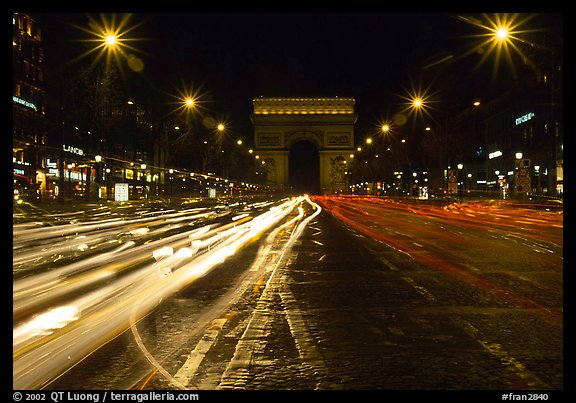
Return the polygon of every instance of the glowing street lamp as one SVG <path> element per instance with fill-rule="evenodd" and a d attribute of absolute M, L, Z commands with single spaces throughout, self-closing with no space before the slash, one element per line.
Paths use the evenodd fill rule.
<path fill-rule="evenodd" d="M 184 105 L 185 103 L 186 108 L 190 109 L 195 107 L 196 103 L 196 101 L 194 98 L 190 97 L 186 97 L 184 100 Z"/>
<path fill-rule="evenodd" d="M 114 33 L 110 33 L 106 35 L 105 40 L 105 45 L 109 47 L 112 47 L 116 45 L 117 43 L 117 37 Z"/>
<path fill-rule="evenodd" d="M 458 184 L 457 182 L 458 191 L 460 199 L 460 202 L 462 202 L 462 200 L 464 189 L 463 176 L 462 172 L 463 168 L 464 167 L 462 163 L 458 163 L 460 164 L 457 164 L 458 174 Z"/>

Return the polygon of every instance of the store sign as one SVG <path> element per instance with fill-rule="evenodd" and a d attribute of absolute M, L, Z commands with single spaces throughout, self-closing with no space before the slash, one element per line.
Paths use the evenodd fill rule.
<path fill-rule="evenodd" d="M 35 104 L 31 102 L 27 101 L 16 96 L 13 96 L 13 101 L 17 103 L 27 107 L 34 110 L 37 110 L 37 108 Z"/>
<path fill-rule="evenodd" d="M 535 114 L 531 112 L 529 113 L 524 115 L 520 117 L 515 120 L 516 125 L 519 125 L 523 123 L 532 119 L 535 115 Z"/>
<path fill-rule="evenodd" d="M 64 151 L 79 155 L 84 155 L 84 153 L 83 149 L 66 145 L 63 145 L 63 149 Z"/>
<path fill-rule="evenodd" d="M 502 156 L 502 152 L 498 150 L 499 151 L 497 151 L 490 153 L 489 154 L 489 159 L 492 159 L 497 157 Z"/>

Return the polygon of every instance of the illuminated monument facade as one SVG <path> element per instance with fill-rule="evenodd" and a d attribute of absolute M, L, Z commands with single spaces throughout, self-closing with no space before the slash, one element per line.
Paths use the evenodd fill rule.
<path fill-rule="evenodd" d="M 266 177 L 267 185 L 283 190 L 305 190 L 310 193 L 333 194 L 346 192 L 348 185 L 348 174 L 354 147 L 354 125 L 357 119 L 354 109 L 355 100 L 351 98 L 339 98 L 258 98 L 253 100 L 254 111 L 251 117 L 254 128 L 255 151 L 258 156 L 259 169 Z M 306 183 L 305 188 L 298 188 L 300 183 Z M 309 150 L 303 155 L 299 150 Z"/>

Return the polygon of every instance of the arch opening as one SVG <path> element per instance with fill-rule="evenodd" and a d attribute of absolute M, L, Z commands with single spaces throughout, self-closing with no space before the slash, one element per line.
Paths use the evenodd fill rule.
<path fill-rule="evenodd" d="M 293 144 L 290 149 L 289 156 L 289 185 L 295 193 L 304 194 L 321 194 L 320 183 L 320 165 L 319 150 L 316 144 L 307 140 L 302 140 Z"/>

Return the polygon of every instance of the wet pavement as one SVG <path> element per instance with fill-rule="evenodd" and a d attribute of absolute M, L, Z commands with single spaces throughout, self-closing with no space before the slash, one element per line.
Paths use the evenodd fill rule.
<path fill-rule="evenodd" d="M 563 390 L 563 332 L 561 324 L 546 322 L 535 310 L 512 305 L 438 273 L 431 272 L 405 255 L 346 228 L 324 211 L 306 230 L 290 251 L 285 263 L 276 268 L 258 292 L 252 290 L 239 306 L 234 307 L 215 333 L 206 332 L 204 339 L 211 339 L 210 347 L 192 373 L 185 377 L 185 388 L 208 390 L 546 390 Z M 170 383 L 158 376 L 147 388 L 170 388 Z M 561 312 L 561 305 L 547 308 Z"/>
<path fill-rule="evenodd" d="M 127 331 L 50 385 L 50 389 L 117 389 L 168 390 L 187 389 L 210 393 L 207 397 L 231 399 L 248 395 L 226 394 L 241 391 L 504 391 L 561 392 L 564 388 L 564 353 L 562 275 L 555 264 L 554 269 L 520 264 L 515 267 L 480 265 L 483 276 L 509 291 L 497 293 L 430 267 L 408 255 L 368 237 L 347 226 L 324 210 L 309 223 L 288 249 L 284 247 L 296 231 L 292 227 L 280 232 L 262 255 L 264 237 L 225 261 L 221 269 L 211 273 L 165 301 L 133 330 Z M 539 304 L 528 305 L 511 297 L 521 292 Z M 309 204 L 304 204 L 308 217 L 314 212 Z M 144 346 L 152 358 L 143 356 Z M 499 393 L 489 399 L 502 400 Z"/>

